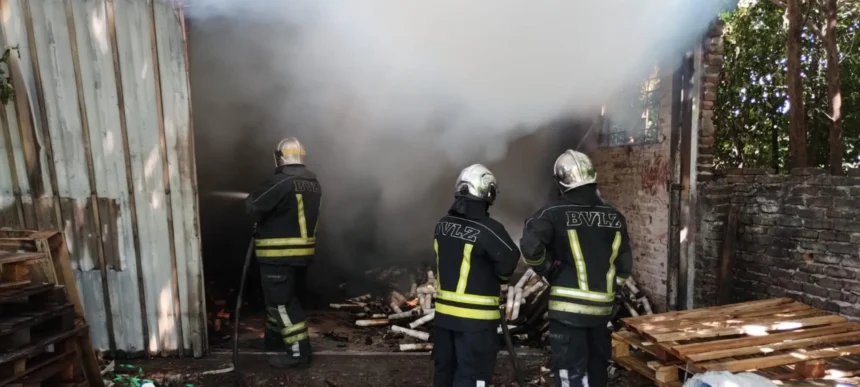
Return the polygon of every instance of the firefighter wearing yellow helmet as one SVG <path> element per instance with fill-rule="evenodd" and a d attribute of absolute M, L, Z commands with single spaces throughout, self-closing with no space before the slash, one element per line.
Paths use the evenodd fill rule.
<path fill-rule="evenodd" d="M 246 199 L 246 211 L 256 220 L 255 253 L 260 266 L 262 286 L 267 310 L 267 319 L 265 333 L 265 344 L 267 350 L 281 353 L 269 358 L 269 365 L 280 368 L 303 368 L 310 365 L 311 350 L 304 312 L 296 295 L 303 290 L 305 272 L 314 255 L 316 242 L 316 235 L 322 190 L 315 174 L 304 166 L 306 152 L 304 146 L 298 139 L 291 137 L 281 141 L 274 152 L 276 168 L 273 175 Z"/>

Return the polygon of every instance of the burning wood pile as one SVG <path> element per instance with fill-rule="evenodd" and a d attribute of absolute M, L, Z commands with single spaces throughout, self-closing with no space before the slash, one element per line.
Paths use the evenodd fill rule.
<path fill-rule="evenodd" d="M 433 321 L 435 317 L 436 281 L 434 272 L 429 266 L 414 270 L 393 267 L 367 270 L 360 282 L 383 284 L 372 291 L 357 295 L 353 294 L 343 302 L 329 304 L 332 309 L 349 311 L 355 326 L 370 329 L 384 330 L 386 335 L 390 334 L 399 337 L 399 351 L 428 351 L 432 349 L 430 341 Z M 501 286 L 500 301 L 512 339 L 516 345 L 540 347 L 545 346 L 549 325 L 548 315 L 549 285 L 547 281 L 528 269 L 513 282 Z M 620 291 L 620 298 L 623 306 L 611 325 L 618 328 L 617 318 L 652 314 L 650 303 L 631 278 Z M 497 332 L 502 335 L 502 329 L 499 325 Z M 340 288 L 346 288 L 348 284 L 344 283 Z"/>
<path fill-rule="evenodd" d="M 435 317 L 436 280 L 434 271 L 427 266 L 419 270 L 409 270 L 398 268 L 375 269 L 364 272 L 366 281 L 386 283 L 379 290 L 348 298 L 342 303 L 329 304 L 333 309 L 350 311 L 356 326 L 383 328 L 394 334 L 402 335 L 405 340 L 399 346 L 400 351 L 430 351 L 433 345 L 429 343 L 432 330 L 432 322 Z M 549 293 L 548 283 L 529 269 L 513 285 L 501 285 L 500 303 L 504 305 L 505 315 L 513 340 L 520 345 L 539 345 L 546 337 L 548 330 L 547 310 Z M 502 332 L 499 326 L 498 333 Z"/>

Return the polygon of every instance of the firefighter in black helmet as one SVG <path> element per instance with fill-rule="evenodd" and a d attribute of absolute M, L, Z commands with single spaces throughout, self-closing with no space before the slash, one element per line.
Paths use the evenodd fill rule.
<path fill-rule="evenodd" d="M 551 284 L 549 305 L 550 333 L 549 338 L 552 351 L 552 364 L 556 386 L 606 386 L 608 382 L 607 368 L 610 356 L 610 334 L 607 325 L 611 317 L 616 292 L 632 272 L 632 258 L 625 218 L 619 211 L 602 200 L 596 187 L 596 173 L 590 160 L 584 153 L 568 150 L 557 159 L 554 168 L 554 175 L 562 195 L 526 220 L 520 245 L 524 258 L 535 272 L 547 278 Z"/>
<path fill-rule="evenodd" d="M 499 343 L 496 330 L 500 322 L 499 298 L 500 284 L 506 282 L 517 266 L 520 254 L 518 249 L 502 225 L 490 217 L 488 211 L 498 192 L 496 180 L 492 173 L 483 165 L 475 164 L 464 169 L 460 174 L 455 185 L 455 201 L 448 213 L 435 226 L 434 241 L 437 263 L 437 298 L 435 306 L 435 323 L 433 356 L 435 365 L 434 387 L 487 386 L 491 381 Z"/>
<path fill-rule="evenodd" d="M 305 148 L 296 138 L 287 138 L 280 142 L 275 152 L 275 174 L 246 199 L 246 210 L 257 222 L 256 231 L 255 254 L 260 265 L 262 286 L 267 310 L 267 320 L 265 330 L 265 343 L 267 350 L 284 353 L 269 358 L 269 365 L 280 368 L 302 368 L 310 365 L 311 349 L 304 313 L 296 293 L 303 290 L 305 272 L 314 255 L 321 194 L 321 187 L 315 174 L 304 166 Z"/>

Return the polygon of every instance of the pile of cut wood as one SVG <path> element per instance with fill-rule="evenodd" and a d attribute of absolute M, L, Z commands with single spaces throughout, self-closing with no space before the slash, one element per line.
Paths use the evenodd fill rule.
<path fill-rule="evenodd" d="M 375 281 L 387 284 L 375 291 L 362 294 L 354 294 L 340 303 L 329 304 L 331 308 L 350 312 L 356 326 L 372 329 L 384 329 L 404 337 L 399 347 L 401 351 L 426 351 L 433 348 L 429 343 L 435 312 L 437 285 L 434 271 L 429 266 L 413 270 L 389 267 L 391 268 L 367 270 L 360 281 L 369 282 Z M 510 283 L 501 286 L 500 301 L 512 339 L 516 345 L 545 346 L 548 333 L 549 323 L 547 314 L 549 294 L 547 281 L 534 273 L 531 269 L 526 269 Z M 619 295 L 623 312 L 619 316 L 638 316 L 651 313 L 651 305 L 632 280 L 628 280 Z M 500 325 L 497 330 L 500 335 L 503 329 Z M 340 286 L 347 287 L 346 283 Z"/>

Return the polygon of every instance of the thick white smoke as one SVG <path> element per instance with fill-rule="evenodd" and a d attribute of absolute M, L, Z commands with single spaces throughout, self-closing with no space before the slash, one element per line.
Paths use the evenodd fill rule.
<path fill-rule="evenodd" d="M 507 146 L 559 116 L 585 114 L 605 103 L 620 88 L 640 81 L 659 62 L 680 63 L 680 53 L 697 40 L 717 11 L 717 0 L 228 0 L 190 0 L 186 10 L 191 21 L 192 89 L 198 145 L 220 161 L 242 159 L 235 162 L 270 174 L 271 150 L 281 137 L 294 134 L 307 143 L 308 165 L 320 175 L 325 193 L 323 225 L 342 248 L 335 254 L 356 254 L 350 236 L 354 231 L 369 237 L 380 254 L 409 256 L 426 253 L 430 231 L 450 200 L 456 171 L 473 161 L 491 164 L 511 155 Z M 521 219 L 546 200 L 547 186 L 534 187 L 534 181 L 550 181 L 548 165 L 558 154 L 538 144 L 513 164 L 532 166 L 500 181 L 503 199 L 517 197 L 516 209 L 500 215 L 513 220 L 512 227 L 521 227 Z M 250 190 L 254 186 L 231 186 L 224 181 L 246 177 L 249 171 L 225 171 L 223 163 L 208 178 L 223 181 L 209 186 L 232 190 Z M 258 150 L 253 162 L 237 148 Z M 206 175 L 205 161 L 200 161 L 201 175 Z"/>

